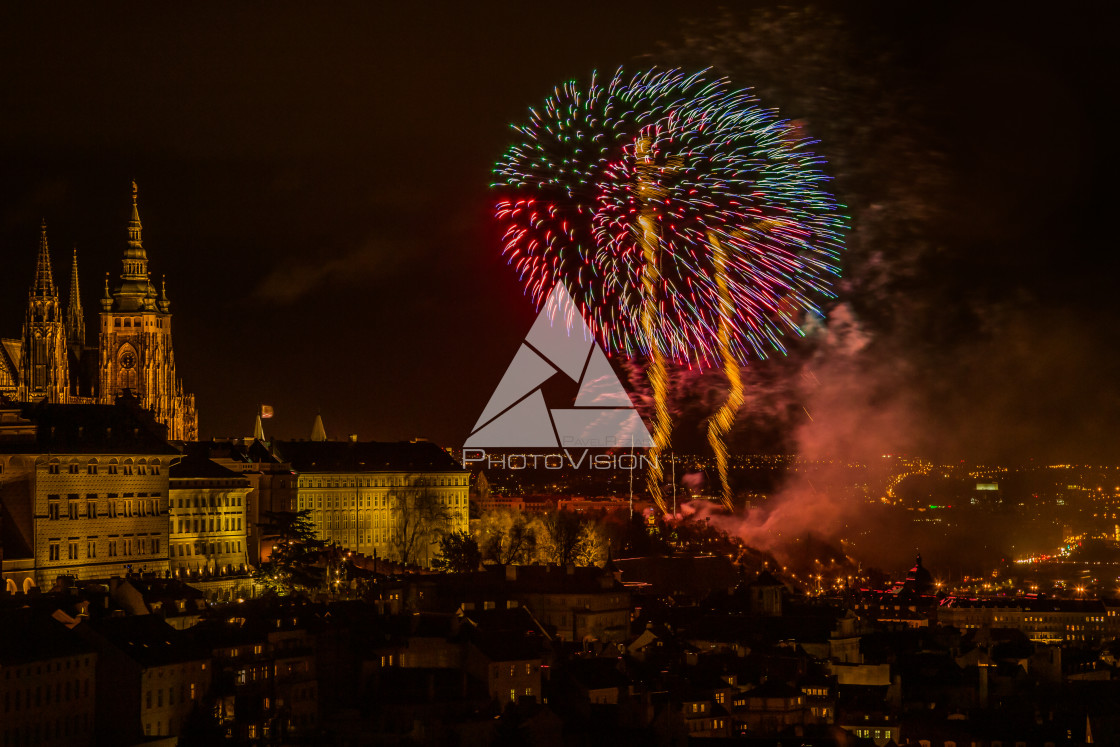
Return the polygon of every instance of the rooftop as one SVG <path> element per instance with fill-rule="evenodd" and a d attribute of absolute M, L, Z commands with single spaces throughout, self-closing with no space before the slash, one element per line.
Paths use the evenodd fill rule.
<path fill-rule="evenodd" d="M 166 427 L 154 421 L 148 412 L 142 409 L 134 397 L 121 397 L 114 405 L 38 403 L 22 406 L 22 416 L 35 425 L 35 434 L 0 441 L 0 453 L 103 454 L 127 454 L 176 455 L 180 452 L 166 441 Z"/>
<path fill-rule="evenodd" d="M 307 441 L 283 441 L 272 444 L 277 456 L 290 463 L 295 470 L 302 473 L 346 473 L 398 471 L 446 472 L 465 472 L 461 465 L 436 444 L 427 441 L 409 442 Z"/>

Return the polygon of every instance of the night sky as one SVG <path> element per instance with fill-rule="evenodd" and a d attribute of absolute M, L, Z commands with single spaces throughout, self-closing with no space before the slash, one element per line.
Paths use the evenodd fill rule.
<path fill-rule="evenodd" d="M 202 437 L 249 434 L 258 402 L 276 407 L 269 435 L 305 438 L 319 410 L 331 435 L 394 440 L 424 435 L 446 445 L 461 445 L 535 315 L 500 254 L 488 188 L 491 165 L 512 138 L 508 127 L 561 81 L 620 65 L 669 59 L 721 13 L 716 3 L 331 3 L 191 4 L 172 16 L 165 6 L 123 3 L 4 7 L 0 17 L 0 336 L 18 337 L 35 261 L 39 220 L 46 217 L 56 276 L 66 290 L 71 247 L 78 245 L 87 325 L 93 330 L 105 271 L 120 272 L 132 178 L 139 182 L 141 219 L 153 278 L 167 277 L 178 367 L 186 388 L 197 395 Z M 945 178 L 924 199 L 936 208 L 922 244 L 864 233 L 840 288 L 841 321 L 861 339 L 839 367 L 815 351 L 813 374 L 827 388 L 784 410 L 813 412 L 813 433 L 804 422 L 781 421 L 800 437 L 774 436 L 774 446 L 907 451 L 947 459 L 1120 461 L 1115 442 L 1120 412 L 1120 311 L 1113 292 L 1115 126 L 1107 115 L 1115 89 L 1114 23 L 1097 3 L 1067 3 L 1037 16 L 1018 3 L 889 3 L 825 5 L 869 60 L 889 46 L 882 96 L 905 95 L 919 149 Z M 741 3 L 738 23 L 775 6 Z M 765 449 L 747 421 L 740 448 Z"/>

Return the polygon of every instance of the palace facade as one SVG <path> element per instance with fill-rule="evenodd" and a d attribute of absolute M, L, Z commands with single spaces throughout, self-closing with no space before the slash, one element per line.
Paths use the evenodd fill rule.
<path fill-rule="evenodd" d="M 134 397 L 122 396 L 113 405 L 40 402 L 20 407 L 0 401 L 0 571 L 6 591 L 26 591 L 33 587 L 51 587 L 62 574 L 82 581 L 145 572 L 166 576 L 169 566 L 168 508 L 169 469 L 181 456 L 165 439 L 166 431 Z"/>

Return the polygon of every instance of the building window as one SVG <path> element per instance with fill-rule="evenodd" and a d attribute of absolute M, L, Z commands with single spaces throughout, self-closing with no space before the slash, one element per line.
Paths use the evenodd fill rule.
<path fill-rule="evenodd" d="M 87 474 L 92 475 L 96 475 L 98 471 L 98 468 L 96 464 L 90 463 L 87 467 Z"/>
<path fill-rule="evenodd" d="M 68 472 L 71 474 L 78 474 L 79 470 L 79 467 L 77 463 L 71 463 L 68 467 Z"/>
<path fill-rule="evenodd" d="M 114 539 L 108 541 L 108 553 L 109 557 L 117 557 L 117 541 Z"/>
<path fill-rule="evenodd" d="M 54 561 L 60 560 L 60 544 L 57 542 L 51 542 L 49 546 L 49 560 Z"/>
<path fill-rule="evenodd" d="M 59 474 L 59 464 L 50 464 L 48 468 L 48 474 Z"/>
<path fill-rule="evenodd" d="M 97 543 L 95 539 L 87 540 L 87 558 L 96 558 L 96 551 Z"/>
<path fill-rule="evenodd" d="M 70 541 L 68 544 L 68 560 L 78 560 L 78 541 Z"/>
<path fill-rule="evenodd" d="M 97 517 L 97 509 L 96 496 L 91 494 L 87 496 L 86 509 L 86 517 L 89 519 L 93 519 Z"/>
<path fill-rule="evenodd" d="M 48 501 L 48 518 L 51 520 L 58 520 L 60 517 L 60 510 L 59 503 L 55 495 L 55 500 Z"/>
<path fill-rule="evenodd" d="M 77 498 L 77 495 L 72 495 L 68 501 L 68 517 L 73 520 L 79 519 L 79 506 Z"/>

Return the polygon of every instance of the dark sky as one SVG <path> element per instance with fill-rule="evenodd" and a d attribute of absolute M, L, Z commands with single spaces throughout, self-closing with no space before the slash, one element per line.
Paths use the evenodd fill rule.
<path fill-rule="evenodd" d="M 162 5 L 118 3 L 0 9 L 0 335 L 17 337 L 34 263 L 39 218 L 47 218 L 57 277 L 66 275 L 71 246 L 80 249 L 84 304 L 92 327 L 105 271 L 119 272 L 131 178 L 138 180 L 145 241 L 154 278 L 166 274 L 173 312 L 177 363 L 187 389 L 197 393 L 203 437 L 248 434 L 257 402 L 276 406 L 273 435 L 305 437 L 319 409 L 331 435 L 383 439 L 425 436 L 452 446 L 462 442 L 535 315 L 499 253 L 488 192 L 489 168 L 510 140 L 509 126 L 559 82 L 637 59 L 679 42 L 682 26 L 716 16 L 716 3 L 333 3 L 262 3 L 193 3 L 172 14 Z M 1021 5 L 866 3 L 845 21 L 872 46 L 887 38 L 904 50 L 912 87 L 950 175 L 943 199 L 951 217 L 938 237 L 944 258 L 909 284 L 914 295 L 936 286 L 938 299 L 980 298 L 1011 320 L 996 333 L 937 339 L 949 383 L 915 382 L 913 429 L 937 402 L 937 437 L 913 442 L 952 457 L 971 448 L 998 458 L 1118 457 L 1109 440 L 1120 414 L 1117 306 L 1111 289 L 1113 124 L 1104 115 L 1116 78 L 1102 4 L 1065 4 L 1059 17 L 1035 15 Z M 1046 361 L 1020 383 L 1016 361 Z"/>

